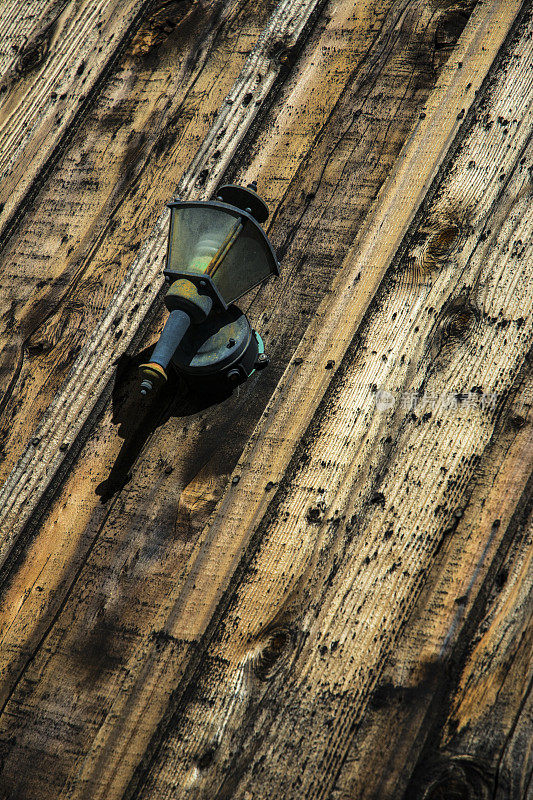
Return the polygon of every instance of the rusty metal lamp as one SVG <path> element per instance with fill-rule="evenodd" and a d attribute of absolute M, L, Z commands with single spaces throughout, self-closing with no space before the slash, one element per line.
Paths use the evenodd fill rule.
<path fill-rule="evenodd" d="M 246 188 L 231 184 L 222 186 L 213 201 L 175 201 L 169 204 L 171 216 L 166 268 L 163 273 L 170 284 L 164 301 L 170 314 L 149 362 L 140 366 L 142 394 L 147 394 L 167 380 L 167 369 L 171 366 L 191 384 L 225 384 L 229 387 L 242 383 L 256 370 L 268 365 L 261 337 L 251 327 L 244 313 L 234 305 L 234 301 L 273 275 L 279 275 L 279 265 L 271 244 L 261 225 L 268 217 L 268 207 L 255 191 L 257 184 L 251 183 Z"/>

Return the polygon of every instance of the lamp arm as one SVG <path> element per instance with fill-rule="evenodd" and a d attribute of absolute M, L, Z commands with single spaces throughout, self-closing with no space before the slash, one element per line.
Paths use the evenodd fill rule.
<path fill-rule="evenodd" d="M 146 364 L 141 365 L 140 370 L 142 379 L 141 386 L 141 394 L 145 395 L 152 391 L 156 385 L 166 381 L 166 370 L 171 359 L 193 321 L 187 312 L 181 309 L 175 309 L 170 314 L 152 354 L 150 361 Z"/>
<path fill-rule="evenodd" d="M 176 309 L 171 312 L 166 322 L 158 342 L 155 347 L 149 362 L 158 364 L 165 369 L 168 365 L 177 347 L 178 347 L 190 326 L 192 321 L 188 313 L 181 309 Z"/>

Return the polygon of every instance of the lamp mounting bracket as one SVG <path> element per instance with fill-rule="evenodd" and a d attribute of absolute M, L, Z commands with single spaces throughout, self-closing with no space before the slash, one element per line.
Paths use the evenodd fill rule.
<path fill-rule="evenodd" d="M 189 281 L 194 284 L 201 294 L 208 294 L 213 299 L 214 305 L 223 311 L 227 310 L 229 306 L 225 301 L 209 275 L 202 274 L 196 275 L 189 273 L 165 269 L 163 273 L 165 277 L 170 284 L 179 279 L 184 279 Z"/>

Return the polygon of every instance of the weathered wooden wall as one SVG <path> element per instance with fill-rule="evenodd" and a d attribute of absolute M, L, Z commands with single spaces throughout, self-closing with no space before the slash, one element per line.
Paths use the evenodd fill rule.
<path fill-rule="evenodd" d="M 0 64 L 2 357 L 2 508 L 0 798 L 301 798 L 532 798 L 531 474 L 533 463 L 532 305 L 533 22 L 528 1 L 364 0 L 108 2 L 34 2 L 20 15 L 15 2 L 2 7 Z M 137 367 L 161 326 L 160 275 L 169 197 L 207 197 L 222 179 L 256 180 L 272 211 L 268 228 L 283 265 L 281 278 L 245 299 L 246 311 L 265 339 L 272 364 L 229 398 L 189 398 L 175 381 L 146 405 L 137 396 Z"/>

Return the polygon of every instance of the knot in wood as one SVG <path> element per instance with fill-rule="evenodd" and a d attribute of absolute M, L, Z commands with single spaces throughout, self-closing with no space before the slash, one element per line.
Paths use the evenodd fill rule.
<path fill-rule="evenodd" d="M 420 796 L 422 800 L 488 800 L 492 797 L 493 779 L 493 771 L 488 764 L 469 756 L 465 755 L 442 760 L 426 766 L 428 775 L 425 784 L 425 788 Z"/>
<path fill-rule="evenodd" d="M 435 47 L 437 50 L 446 49 L 452 49 L 458 40 L 468 21 L 469 15 L 459 11 L 445 13 L 438 22 L 435 34 Z"/>
<path fill-rule="evenodd" d="M 321 522 L 324 516 L 325 510 L 325 503 L 322 501 L 320 501 L 314 505 L 310 506 L 307 510 L 306 517 L 308 522 L 313 523 L 317 523 Z"/>
<path fill-rule="evenodd" d="M 199 770 L 203 770 L 207 769 L 213 762 L 215 758 L 218 747 L 217 743 L 214 744 L 208 747 L 195 758 L 194 760 Z"/>
<path fill-rule="evenodd" d="M 256 677 L 262 681 L 269 681 L 277 674 L 287 662 L 294 647 L 294 638 L 288 627 L 277 627 L 268 632 L 261 641 L 259 649 L 253 660 L 253 671 Z"/>
<path fill-rule="evenodd" d="M 49 49 L 51 31 L 49 28 L 32 40 L 28 41 L 21 50 L 14 69 L 17 74 L 24 76 L 40 67 L 45 60 Z"/>
<path fill-rule="evenodd" d="M 171 41 L 173 36 L 195 11 L 202 11 L 201 5 L 192 0 L 158 0 L 154 5 L 150 6 L 149 11 L 130 46 L 131 55 L 142 59 L 146 58 Z"/>
<path fill-rule="evenodd" d="M 459 297 L 449 302 L 442 310 L 437 320 L 433 341 L 431 344 L 432 356 L 435 360 L 437 355 L 445 353 L 459 343 L 473 336 L 479 327 L 481 317 L 479 312 L 471 302 L 465 297 Z"/>
<path fill-rule="evenodd" d="M 409 285 L 416 285 L 435 275 L 440 270 L 447 265 L 451 257 L 452 252 L 456 246 L 462 231 L 461 227 L 455 222 L 438 221 L 429 228 L 423 235 L 421 243 L 415 248 L 415 254 L 406 258 L 407 270 L 402 280 Z"/>
<path fill-rule="evenodd" d="M 284 41 L 280 40 L 273 44 L 268 53 L 269 58 L 284 67 L 290 67 L 294 63 L 296 52 L 294 47 L 286 44 Z"/>
<path fill-rule="evenodd" d="M 468 330 L 476 318 L 472 309 L 467 306 L 455 308 L 448 313 L 443 322 L 443 329 L 447 338 L 461 338 Z"/>

